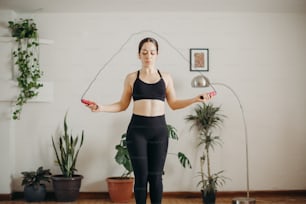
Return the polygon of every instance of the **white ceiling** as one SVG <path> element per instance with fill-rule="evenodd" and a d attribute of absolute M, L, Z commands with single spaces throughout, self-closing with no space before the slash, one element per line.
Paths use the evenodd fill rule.
<path fill-rule="evenodd" d="M 53 12 L 67 13 L 82 12 L 86 13 L 113 12 L 283 12 L 306 13 L 306 0 L 0 0 L 0 10 L 13 10 L 18 13 Z"/>

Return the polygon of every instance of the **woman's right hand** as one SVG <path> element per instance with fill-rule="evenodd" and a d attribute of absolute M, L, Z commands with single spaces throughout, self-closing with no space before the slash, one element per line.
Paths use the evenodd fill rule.
<path fill-rule="evenodd" d="M 81 102 L 85 104 L 87 108 L 88 106 L 89 110 L 90 108 L 92 112 L 97 112 L 99 108 L 99 107 L 95 102 L 88 100 L 82 98 L 81 101 Z"/>
<path fill-rule="evenodd" d="M 93 112 L 98 112 L 99 110 L 99 105 L 98 105 L 94 102 L 90 103 L 89 105 L 85 105 Z"/>

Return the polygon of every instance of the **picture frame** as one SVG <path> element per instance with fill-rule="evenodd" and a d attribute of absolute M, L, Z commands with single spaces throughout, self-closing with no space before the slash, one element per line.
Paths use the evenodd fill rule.
<path fill-rule="evenodd" d="M 203 71 L 208 72 L 209 70 L 209 49 L 207 48 L 190 48 L 190 71 Z"/>

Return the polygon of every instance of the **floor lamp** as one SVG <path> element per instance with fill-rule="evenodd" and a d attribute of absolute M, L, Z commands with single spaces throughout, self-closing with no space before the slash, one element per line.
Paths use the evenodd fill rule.
<path fill-rule="evenodd" d="M 244 110 L 239 98 L 235 91 L 229 86 L 225 84 L 221 83 L 210 83 L 209 79 L 203 75 L 201 74 L 193 78 L 191 83 L 192 87 L 197 88 L 210 87 L 215 91 L 216 91 L 213 85 L 219 85 L 225 87 L 231 91 L 237 100 L 239 104 L 243 120 L 244 127 L 245 143 L 246 163 L 246 186 L 247 188 L 246 193 L 246 197 L 239 197 L 235 198 L 232 200 L 232 204 L 255 204 L 256 202 L 255 198 L 250 198 L 249 185 L 249 166 L 248 147 L 248 136 L 247 125 L 244 113 Z"/>

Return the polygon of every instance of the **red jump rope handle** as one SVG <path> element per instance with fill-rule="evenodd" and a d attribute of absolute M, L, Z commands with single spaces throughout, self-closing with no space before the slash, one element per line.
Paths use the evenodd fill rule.
<path fill-rule="evenodd" d="M 81 102 L 87 105 L 95 104 L 94 103 L 94 102 L 84 99 L 81 99 Z"/>
<path fill-rule="evenodd" d="M 211 97 L 215 96 L 217 94 L 216 91 L 213 91 L 208 93 L 210 96 Z M 204 99 L 204 97 L 202 96 L 199 97 L 202 99 Z"/>
<path fill-rule="evenodd" d="M 216 96 L 217 92 L 216 94 L 216 91 L 211 91 L 213 92 L 209 92 L 210 97 Z"/>

